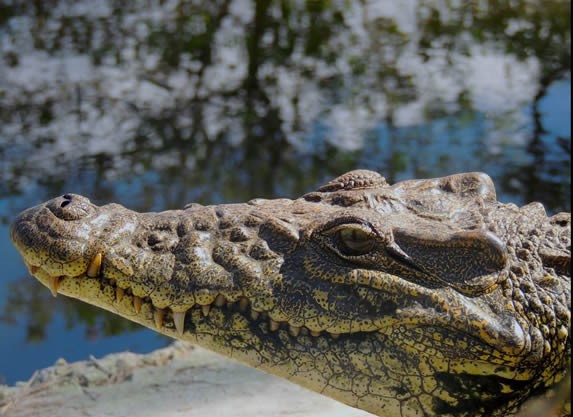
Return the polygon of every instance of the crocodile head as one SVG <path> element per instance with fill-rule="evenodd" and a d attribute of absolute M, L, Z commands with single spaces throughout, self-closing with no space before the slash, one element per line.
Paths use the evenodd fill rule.
<path fill-rule="evenodd" d="M 351 405 L 386 417 L 510 415 L 523 400 L 558 381 L 569 366 L 570 340 L 570 215 L 562 213 L 548 219 L 540 203 L 521 207 L 498 203 L 490 177 L 479 173 L 459 174 L 437 179 L 405 181 L 389 186 L 381 175 L 370 171 L 352 171 L 297 199 L 253 200 L 247 203 L 212 206 L 190 205 L 181 210 L 139 214 L 114 203 L 98 207 L 80 195 L 67 194 L 22 212 L 11 226 L 11 236 L 29 269 L 50 290 L 94 304 L 174 338 L 187 340 L 282 377 Z"/>

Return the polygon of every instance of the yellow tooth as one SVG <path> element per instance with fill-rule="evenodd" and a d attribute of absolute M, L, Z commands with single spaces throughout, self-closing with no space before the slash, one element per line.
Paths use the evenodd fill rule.
<path fill-rule="evenodd" d="M 184 324 L 186 313 L 187 312 L 173 312 L 173 319 L 177 332 L 180 336 L 182 336 L 184 331 Z"/>
<path fill-rule="evenodd" d="M 204 316 L 208 316 L 211 308 L 211 305 L 204 305 L 200 307 Z"/>
<path fill-rule="evenodd" d="M 153 315 L 156 328 L 159 329 L 163 328 L 164 311 L 163 309 L 154 309 Z"/>
<path fill-rule="evenodd" d="M 289 326 L 289 331 L 292 336 L 296 336 L 295 337 L 299 335 L 301 328 L 302 327 L 298 327 L 290 325 Z"/>
<path fill-rule="evenodd" d="M 270 329 L 271 331 L 275 331 L 279 329 L 280 323 L 275 321 L 271 319 L 270 322 Z"/>
<path fill-rule="evenodd" d="M 220 307 L 224 306 L 226 303 L 226 299 L 224 295 L 218 294 L 214 302 L 215 306 Z"/>
<path fill-rule="evenodd" d="M 254 310 L 251 310 L 251 317 L 253 320 L 257 320 L 259 318 L 260 314 L 260 313 Z"/>
<path fill-rule="evenodd" d="M 92 277 L 93 278 L 99 276 L 101 268 L 102 260 L 102 256 L 101 252 L 95 255 L 87 269 L 86 274 L 88 277 Z"/>
<path fill-rule="evenodd" d="M 57 295 L 57 291 L 59 286 L 60 280 L 61 277 L 55 276 L 56 277 L 51 277 L 49 284 L 50 289 L 53 296 L 54 297 L 58 296 Z"/>
<path fill-rule="evenodd" d="M 242 312 L 246 312 L 248 307 L 249 302 L 247 298 L 246 297 L 242 297 L 239 301 L 239 310 Z"/>
<path fill-rule="evenodd" d="M 116 294 L 116 299 L 119 303 L 122 300 L 125 294 L 125 290 L 122 288 L 118 287 L 117 286 L 115 290 Z"/>
<path fill-rule="evenodd" d="M 314 337 L 316 337 L 320 336 L 320 331 L 310 331 L 310 335 Z"/>
<path fill-rule="evenodd" d="M 340 336 L 340 334 L 330 333 L 330 336 L 334 339 L 338 339 Z"/>
<path fill-rule="evenodd" d="M 133 303 L 135 311 L 135 312 L 139 314 L 140 313 L 143 302 L 143 301 L 140 297 L 134 296 L 133 299 Z"/>

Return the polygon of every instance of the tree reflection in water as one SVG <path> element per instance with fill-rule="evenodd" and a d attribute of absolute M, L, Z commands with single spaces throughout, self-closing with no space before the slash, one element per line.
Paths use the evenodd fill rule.
<path fill-rule="evenodd" d="M 0 206 L 4 224 L 19 210 L 70 189 L 100 202 L 117 201 L 138 210 L 156 210 L 180 207 L 189 202 L 211 203 L 242 201 L 254 197 L 293 197 L 344 171 L 358 167 L 377 169 L 393 182 L 405 178 L 445 175 L 456 171 L 483 170 L 493 176 L 502 199 L 519 203 L 541 200 L 551 212 L 570 209 L 570 129 L 564 133 L 558 124 L 548 124 L 541 107 L 550 88 L 566 88 L 570 66 L 570 2 L 555 0 L 494 0 L 466 2 L 423 0 L 365 2 L 240 0 L 198 1 L 51 1 L 0 2 L 4 54 L 0 64 L 0 198 L 9 203 Z M 24 314 L 30 340 L 42 339 L 56 308 L 66 317 L 69 327 L 81 322 L 97 334 L 113 334 L 134 328 L 119 318 L 71 301 L 56 302 L 21 270 L 9 281 L 2 322 L 9 323 Z"/>

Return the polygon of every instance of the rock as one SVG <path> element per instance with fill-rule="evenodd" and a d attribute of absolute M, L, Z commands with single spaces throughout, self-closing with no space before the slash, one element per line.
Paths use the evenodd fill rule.
<path fill-rule="evenodd" d="M 58 360 L 54 366 L 35 372 L 28 382 L 11 387 L 0 385 L 0 417 L 75 417 L 79 416 L 110 417 L 192 417 L 232 416 L 273 417 L 292 416 L 309 417 L 373 417 L 368 413 L 349 407 L 285 381 L 244 366 L 203 349 L 181 342 L 175 342 L 170 346 L 142 356 L 128 352 L 112 354 L 100 359 L 91 357 L 87 360 L 69 364 L 63 360 Z"/>

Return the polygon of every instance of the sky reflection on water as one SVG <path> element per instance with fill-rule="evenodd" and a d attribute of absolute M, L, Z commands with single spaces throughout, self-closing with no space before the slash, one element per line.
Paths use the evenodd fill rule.
<path fill-rule="evenodd" d="M 365 2 L 276 2 L 236 0 L 228 2 L 148 1 L 141 3 L 102 1 L 55 2 L 48 10 L 41 1 L 4 4 L 0 16 L 3 55 L 0 64 L 0 259 L 5 278 L 0 283 L 0 357 L 12 359 L 0 366 L 0 374 L 9 382 L 28 378 L 36 368 L 53 363 L 60 355 L 71 361 L 123 349 L 146 351 L 164 344 L 166 340 L 115 317 L 60 296 L 56 300 L 29 276 L 9 241 L 7 224 L 20 210 L 64 192 L 82 193 L 99 203 L 114 201 L 138 210 L 159 210 L 180 207 L 189 202 L 210 203 L 242 201 L 255 197 L 295 197 L 352 168 L 378 169 L 392 182 L 408 178 L 440 176 L 462 171 L 485 171 L 495 180 L 500 200 L 520 204 L 541 200 L 550 213 L 570 209 L 570 3 L 556 0 L 512 2 L 513 6 L 481 1 L 482 7 L 463 2 L 458 8 L 445 1 L 416 0 Z"/>

